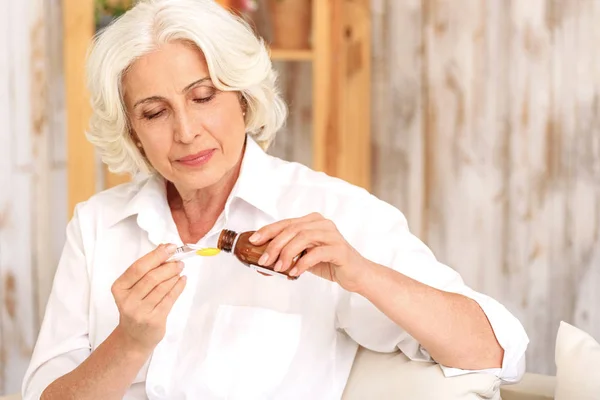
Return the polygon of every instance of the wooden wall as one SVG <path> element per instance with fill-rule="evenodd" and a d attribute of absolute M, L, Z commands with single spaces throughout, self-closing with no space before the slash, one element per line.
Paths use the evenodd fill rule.
<path fill-rule="evenodd" d="M 529 371 L 554 373 L 553 350 L 559 320 L 570 321 L 600 339 L 600 54 L 595 48 L 600 41 L 600 1 L 586 0 L 371 0 L 373 39 L 372 116 L 373 192 L 405 211 L 413 230 L 431 246 L 440 260 L 459 270 L 470 285 L 499 299 L 522 320 L 531 338 L 528 356 Z M 17 391 L 33 344 L 64 236 L 67 213 L 66 158 L 61 17 L 60 0 L 7 1 L 0 24 L 0 394 Z M 283 87 L 291 106 L 291 118 L 271 151 L 288 159 L 311 164 L 311 98 L 310 88 L 311 68 L 309 62 L 279 63 Z"/>
<path fill-rule="evenodd" d="M 597 50 L 600 37 L 600 2 L 585 0 L 403 0 L 373 0 L 374 52 L 373 99 L 374 192 L 404 210 L 414 230 L 433 248 L 439 259 L 460 271 L 469 284 L 499 299 L 523 321 L 531 339 L 528 357 L 529 370 L 554 373 L 554 342 L 560 319 L 571 322 L 600 339 L 600 54 Z"/>
<path fill-rule="evenodd" d="M 460 271 L 468 284 L 502 301 L 524 324 L 531 338 L 528 356 L 528 370 L 543 373 L 554 373 L 554 342 L 560 320 L 571 322 L 600 340 L 600 54 L 596 49 L 600 40 L 600 0 L 371 0 L 373 33 L 372 122 L 373 193 L 400 208 L 406 214 L 413 231 L 430 245 L 440 260 Z M 305 65 L 287 64 L 281 66 L 282 82 L 293 109 L 288 131 L 279 136 L 273 153 L 306 162 L 310 108 L 307 86 L 297 83 L 309 74 Z"/>
<path fill-rule="evenodd" d="M 24 0 L 4 2 L 0 18 L 0 394 L 18 391 L 36 337 L 60 251 L 63 244 L 67 207 L 65 153 L 63 75 L 62 61 L 60 0 Z"/>

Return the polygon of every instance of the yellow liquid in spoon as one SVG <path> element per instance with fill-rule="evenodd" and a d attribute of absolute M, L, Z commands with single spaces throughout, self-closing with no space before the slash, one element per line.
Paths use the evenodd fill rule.
<path fill-rule="evenodd" d="M 204 249 L 200 249 L 196 250 L 196 254 L 200 256 L 214 256 L 220 253 L 220 249 L 216 248 L 202 248 Z"/>

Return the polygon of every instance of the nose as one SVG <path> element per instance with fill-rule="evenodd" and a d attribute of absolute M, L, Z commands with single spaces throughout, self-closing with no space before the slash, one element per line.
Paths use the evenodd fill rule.
<path fill-rule="evenodd" d="M 176 113 L 174 125 L 174 139 L 179 142 L 186 144 L 192 143 L 195 137 L 199 135 L 201 129 L 200 124 L 194 122 L 194 120 L 189 113 L 184 110 Z"/>

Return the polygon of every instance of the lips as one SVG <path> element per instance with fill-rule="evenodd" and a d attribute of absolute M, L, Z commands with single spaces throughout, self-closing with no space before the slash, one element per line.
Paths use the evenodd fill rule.
<path fill-rule="evenodd" d="M 200 152 L 183 157 L 177 160 L 179 163 L 190 166 L 195 166 L 204 164 L 210 160 L 216 149 L 207 149 L 209 150 L 204 150 Z"/>

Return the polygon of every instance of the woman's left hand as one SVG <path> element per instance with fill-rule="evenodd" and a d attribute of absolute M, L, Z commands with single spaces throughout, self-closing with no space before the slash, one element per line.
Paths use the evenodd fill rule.
<path fill-rule="evenodd" d="M 289 271 L 290 276 L 299 276 L 306 271 L 339 284 L 348 291 L 357 291 L 360 282 L 370 266 L 370 262 L 360 255 L 344 238 L 338 230 L 335 224 L 318 213 L 314 213 L 303 217 L 284 220 L 268 225 L 258 230 L 250 239 L 253 244 L 261 245 L 271 240 L 259 262 L 263 266 L 274 266 L 274 271 L 281 272 Z M 292 262 L 294 258 L 305 250 L 307 251 L 292 268 Z"/>

